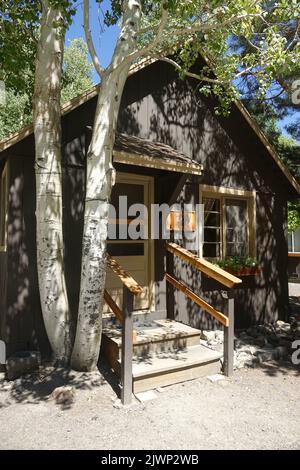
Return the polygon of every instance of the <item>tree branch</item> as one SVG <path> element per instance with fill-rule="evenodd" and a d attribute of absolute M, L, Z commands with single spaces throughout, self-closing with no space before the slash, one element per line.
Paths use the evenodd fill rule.
<path fill-rule="evenodd" d="M 168 38 L 168 34 L 178 37 L 186 35 L 187 36 L 191 35 L 197 32 L 201 32 L 212 31 L 216 29 L 220 29 L 240 21 L 246 18 L 261 17 L 261 14 L 245 14 L 234 16 L 230 18 L 222 23 L 210 24 L 211 23 L 203 24 L 194 24 L 190 27 L 184 28 L 173 29 L 169 31 L 165 30 L 166 24 L 167 26 L 168 14 L 162 3 L 162 14 L 160 23 L 158 27 L 158 32 L 156 37 L 151 43 L 127 56 L 125 60 L 127 64 L 129 60 L 131 62 L 137 59 L 144 57 L 148 54 L 152 52 L 155 48 Z"/>
<path fill-rule="evenodd" d="M 84 29 L 88 47 L 94 66 L 97 72 L 102 79 L 104 73 L 104 69 L 101 65 L 95 49 L 91 34 L 89 20 L 89 0 L 84 0 Z"/>
<path fill-rule="evenodd" d="M 220 81 L 220 80 L 202 76 L 201 75 L 190 72 L 182 68 L 177 62 L 172 59 L 165 57 L 159 57 L 159 59 L 172 65 L 178 70 L 183 73 L 187 76 L 193 78 L 194 78 L 200 81 L 204 81 L 215 84 L 221 85 L 225 85 L 225 82 Z"/>

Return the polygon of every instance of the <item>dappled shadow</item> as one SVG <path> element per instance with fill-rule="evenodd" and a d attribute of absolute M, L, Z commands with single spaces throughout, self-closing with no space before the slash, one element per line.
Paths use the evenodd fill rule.
<path fill-rule="evenodd" d="M 291 316 L 297 315 L 300 319 L 300 297 L 296 296 L 289 296 L 289 297 L 290 312 Z"/>
<path fill-rule="evenodd" d="M 98 367 L 100 372 L 103 377 L 103 378 L 109 385 L 117 396 L 120 397 L 120 382 L 119 378 L 109 365 L 107 361 L 102 357 L 100 357 L 100 359 L 98 363 Z"/>
<path fill-rule="evenodd" d="M 9 387 L 9 394 L 8 399 L 4 402 L 0 403 L 0 408 L 17 403 L 29 404 L 36 404 L 41 402 L 50 400 L 52 392 L 58 387 L 66 386 L 71 387 L 75 390 L 90 390 L 105 385 L 106 381 L 103 375 L 97 371 L 90 373 L 81 373 L 68 369 L 49 367 L 42 367 L 39 371 L 24 376 L 11 382 L 7 383 L 6 387 Z M 60 405 L 63 410 L 68 409 L 72 407 L 72 403 L 67 402 Z"/>
<path fill-rule="evenodd" d="M 287 361 L 279 360 L 281 361 L 276 361 L 266 362 L 262 363 L 257 366 L 258 367 L 267 375 L 271 377 L 277 377 L 281 378 L 285 376 L 300 376 L 300 365 L 295 365 L 290 362 L 292 361 Z"/>

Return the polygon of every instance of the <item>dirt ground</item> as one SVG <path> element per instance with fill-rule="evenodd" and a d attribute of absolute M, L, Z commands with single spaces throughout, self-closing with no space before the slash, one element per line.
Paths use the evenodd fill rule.
<path fill-rule="evenodd" d="M 233 378 L 213 383 L 205 378 L 167 387 L 155 392 L 156 398 L 145 403 L 135 402 L 129 408 L 120 408 L 113 387 L 103 377 L 111 379 L 103 368 L 103 374 L 88 377 L 83 374 L 64 374 L 51 370 L 39 372 L 34 378 L 18 380 L 13 383 L 1 382 L 0 387 L 0 405 L 1 449 L 180 449 L 300 449 L 300 369 L 293 367 L 287 363 L 275 364 L 268 363 L 254 369 L 243 369 L 235 372 Z M 66 383 L 75 387 L 75 402 L 69 406 L 57 405 L 51 397 L 52 389 Z"/>

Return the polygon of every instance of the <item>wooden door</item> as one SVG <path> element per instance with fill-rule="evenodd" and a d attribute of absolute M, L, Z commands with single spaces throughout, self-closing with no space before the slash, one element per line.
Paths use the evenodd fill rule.
<path fill-rule="evenodd" d="M 153 244 L 149 236 L 151 208 L 150 207 L 153 197 L 153 177 L 122 173 L 117 175 L 117 180 L 112 192 L 111 203 L 115 210 L 110 216 L 110 227 L 115 221 L 115 226 L 111 231 L 115 234 L 108 238 L 107 251 L 143 288 L 143 293 L 138 296 L 134 299 L 134 310 L 152 310 L 154 301 L 153 292 Z M 136 204 L 143 204 L 147 210 L 137 221 L 142 221 L 147 238 L 139 237 L 133 240 L 128 232 L 129 225 L 134 223 L 137 219 L 133 216 L 120 212 L 120 198 L 127 196 L 127 204 L 128 208 Z M 119 306 L 122 306 L 122 292 L 123 288 L 122 284 L 114 273 L 108 267 L 106 278 L 106 288 L 112 297 Z M 104 311 L 109 312 L 109 307 L 105 306 Z"/>

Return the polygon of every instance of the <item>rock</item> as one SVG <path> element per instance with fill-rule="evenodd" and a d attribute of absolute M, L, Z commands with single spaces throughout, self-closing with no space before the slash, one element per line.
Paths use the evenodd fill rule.
<path fill-rule="evenodd" d="M 137 393 L 135 395 L 139 402 L 144 403 L 148 401 L 151 401 L 157 398 L 158 396 L 155 392 L 154 390 L 150 390 L 148 391 Z"/>
<path fill-rule="evenodd" d="M 288 333 L 290 333 L 291 329 L 290 324 L 282 321 L 278 320 L 275 324 L 276 331 Z"/>
<path fill-rule="evenodd" d="M 23 375 L 38 369 L 41 362 L 40 353 L 36 351 L 20 351 L 9 357 L 6 362 L 6 374 L 8 380 L 13 380 L 18 378 Z"/>
<path fill-rule="evenodd" d="M 272 334 L 268 337 L 268 342 L 272 345 L 276 346 L 279 345 L 279 337 L 275 334 L 274 333 Z"/>
<path fill-rule="evenodd" d="M 254 346 L 250 345 L 245 345 L 238 349 L 238 354 L 247 354 L 251 356 L 254 355 L 258 348 Z"/>
<path fill-rule="evenodd" d="M 221 374 L 215 374 L 213 375 L 207 376 L 207 379 L 213 383 L 218 382 L 224 380 L 225 380 L 225 376 Z"/>
<path fill-rule="evenodd" d="M 253 366 L 254 363 L 257 362 L 257 358 L 252 355 L 251 352 L 240 351 L 242 352 L 237 352 L 236 356 L 234 360 L 234 366 L 237 370 L 238 369 L 248 366 Z"/>
<path fill-rule="evenodd" d="M 202 330 L 201 335 L 201 339 L 203 339 L 209 342 L 213 341 L 214 339 L 215 341 L 215 331 L 208 331 Z"/>
<path fill-rule="evenodd" d="M 258 346 L 262 347 L 266 346 L 266 345 L 268 342 L 265 336 L 261 335 L 256 338 L 255 339 L 255 344 L 259 345 Z"/>
<path fill-rule="evenodd" d="M 277 359 L 277 354 L 276 350 L 272 349 L 268 350 L 264 349 L 266 350 L 260 350 L 256 352 L 256 356 L 259 363 L 261 363 L 271 361 L 275 359 Z"/>
<path fill-rule="evenodd" d="M 51 395 L 52 397 L 56 402 L 56 404 L 70 405 L 74 402 L 75 392 L 74 388 L 70 386 L 62 386 L 54 389 Z"/>
<path fill-rule="evenodd" d="M 287 358 L 288 354 L 288 348 L 284 346 L 279 346 L 275 348 L 276 353 L 277 357 L 277 359 L 283 359 Z"/>
<path fill-rule="evenodd" d="M 247 334 L 252 337 L 255 338 L 259 335 L 259 333 L 256 327 L 252 327 L 247 329 Z"/>
<path fill-rule="evenodd" d="M 224 332 L 220 330 L 217 330 L 215 333 L 215 340 L 219 343 L 223 343 L 224 341 Z"/>

